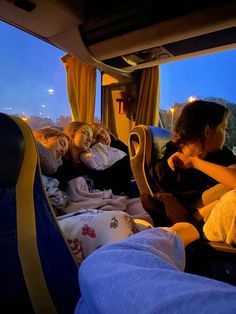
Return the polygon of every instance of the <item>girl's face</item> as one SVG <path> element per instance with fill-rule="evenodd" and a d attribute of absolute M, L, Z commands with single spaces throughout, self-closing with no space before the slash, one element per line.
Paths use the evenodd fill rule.
<path fill-rule="evenodd" d="M 185 155 L 190 156 L 196 156 L 200 158 L 205 158 L 205 157 L 208 153 L 215 152 L 221 150 L 223 145 L 224 145 L 226 135 L 227 135 L 226 129 L 228 124 L 228 118 L 226 118 L 215 128 L 211 128 L 208 126 L 205 127 L 205 132 L 204 145 L 199 141 L 192 142 L 187 144 L 182 147 L 182 151 Z"/>
<path fill-rule="evenodd" d="M 205 135 L 205 139 L 206 137 L 205 144 L 205 148 L 207 153 L 214 152 L 221 150 L 224 144 L 227 133 L 226 129 L 228 124 L 228 119 L 227 117 L 215 128 L 208 128 L 208 130 L 206 126 Z"/>
<path fill-rule="evenodd" d="M 43 145 L 51 151 L 56 159 L 62 159 L 62 158 L 65 154 L 67 151 L 69 147 L 69 142 L 67 137 L 66 136 L 62 136 L 60 137 L 50 137 L 45 140 L 44 141 Z"/>
<path fill-rule="evenodd" d="M 83 125 L 74 133 L 73 141 L 74 145 L 82 152 L 83 151 L 87 151 L 91 144 L 93 136 L 93 132 L 91 127 L 88 125 Z"/>

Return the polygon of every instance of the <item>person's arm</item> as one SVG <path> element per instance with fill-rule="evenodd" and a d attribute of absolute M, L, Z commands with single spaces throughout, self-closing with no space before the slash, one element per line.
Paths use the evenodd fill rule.
<path fill-rule="evenodd" d="M 194 168 L 202 172 L 211 177 L 220 183 L 224 184 L 229 187 L 235 189 L 236 187 L 236 164 L 227 167 L 219 165 L 209 162 L 206 161 L 194 156 L 187 156 L 179 152 L 177 152 L 171 156 L 168 160 L 168 164 L 170 168 L 174 171 L 177 167 L 186 169 L 190 168 Z"/>
<path fill-rule="evenodd" d="M 192 157 L 192 161 L 193 165 L 194 168 L 203 172 L 214 179 L 221 183 L 226 185 L 234 189 L 236 188 L 236 163 L 235 165 L 231 165 L 231 167 L 227 167 L 219 165 L 202 160 L 197 157 Z"/>

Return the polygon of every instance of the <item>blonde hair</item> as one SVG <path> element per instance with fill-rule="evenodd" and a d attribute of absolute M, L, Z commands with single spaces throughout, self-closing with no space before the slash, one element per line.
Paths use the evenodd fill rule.
<path fill-rule="evenodd" d="M 93 131 L 93 137 L 95 141 L 97 138 L 97 134 L 98 136 L 99 131 L 101 128 L 105 130 L 116 139 L 117 139 L 115 135 L 109 131 L 109 129 L 103 125 L 98 123 L 92 122 L 94 123 L 91 123 L 89 124 Z"/>
<path fill-rule="evenodd" d="M 93 122 L 94 123 L 91 123 L 89 124 L 93 131 L 93 136 L 95 139 L 98 133 L 100 128 L 102 128 L 107 129 L 101 125 L 101 124 Z"/>
<path fill-rule="evenodd" d="M 87 125 L 91 127 L 88 123 L 75 121 L 70 123 L 68 123 L 70 124 L 66 126 L 63 130 L 63 132 L 71 138 L 73 139 L 74 138 L 74 134 L 82 127 L 85 125 Z"/>
<path fill-rule="evenodd" d="M 42 138 L 46 140 L 46 139 L 54 137 L 58 138 L 65 137 L 68 139 L 69 145 L 70 147 L 71 141 L 71 137 L 59 129 L 52 127 L 44 127 L 33 131 L 34 136 L 40 143 L 42 140 Z"/>

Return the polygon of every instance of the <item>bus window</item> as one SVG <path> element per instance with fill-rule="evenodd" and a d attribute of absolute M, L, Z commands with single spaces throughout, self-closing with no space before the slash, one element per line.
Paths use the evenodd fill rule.
<path fill-rule="evenodd" d="M 95 108 L 95 119 L 94 117 L 95 122 L 100 123 L 101 121 L 101 85 L 101 73 L 98 69 L 96 72 L 96 81 L 97 79 L 96 86 L 96 91 Z"/>
<path fill-rule="evenodd" d="M 190 59 L 160 65 L 161 72 L 160 95 L 160 112 L 164 126 L 168 129 L 173 130 L 175 121 L 182 107 L 187 101 L 191 101 L 195 99 L 203 99 L 215 101 L 228 106 L 231 113 L 227 131 L 228 135 L 229 135 L 226 141 L 227 146 L 234 151 L 236 150 L 236 97 L 234 85 L 234 78 L 236 70 L 236 65 L 235 61 L 236 55 L 236 50 L 230 50 L 226 51 Z"/>
<path fill-rule="evenodd" d="M 30 125 L 33 130 L 44 126 L 55 125 L 53 126 L 63 127 L 71 121 L 70 107 L 67 94 L 66 81 L 66 73 L 63 64 L 60 59 L 65 53 L 65 52 L 22 31 L 3 22 L 0 22 L 0 56 L 1 78 L 0 111 L 7 114 L 13 114 L 19 116 Z M 97 69 L 97 88 L 95 114 L 95 121 L 101 122 L 101 73 Z"/>

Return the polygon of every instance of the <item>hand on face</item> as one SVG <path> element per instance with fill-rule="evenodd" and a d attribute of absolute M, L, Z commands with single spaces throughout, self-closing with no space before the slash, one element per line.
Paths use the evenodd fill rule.
<path fill-rule="evenodd" d="M 186 144 L 182 146 L 181 147 L 181 152 L 186 156 L 192 157 L 195 156 L 200 158 L 204 158 L 206 154 L 205 149 L 204 151 L 203 146 L 200 141 L 196 141 L 196 142 Z"/>
<path fill-rule="evenodd" d="M 96 136 L 96 141 L 109 146 L 111 142 L 111 139 L 109 134 L 107 130 L 103 128 L 100 128 Z"/>
<path fill-rule="evenodd" d="M 184 154 L 180 152 L 177 152 L 168 158 L 167 162 L 169 166 L 173 171 L 177 169 L 175 168 L 181 168 L 186 169 L 194 167 L 192 161 L 194 157 L 189 156 L 185 155 Z"/>

